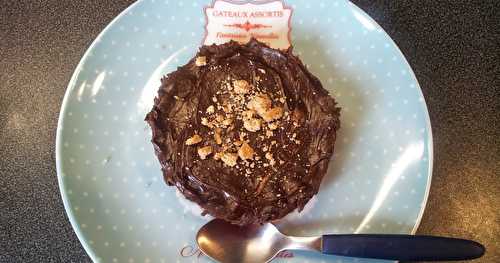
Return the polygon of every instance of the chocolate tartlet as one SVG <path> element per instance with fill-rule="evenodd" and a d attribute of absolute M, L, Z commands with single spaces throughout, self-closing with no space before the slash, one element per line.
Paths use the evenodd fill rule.
<path fill-rule="evenodd" d="M 291 47 L 285 51 L 275 50 L 254 39 L 243 45 L 233 41 L 220 45 L 203 46 L 191 61 L 163 78 L 152 110 L 147 114 L 146 119 L 152 129 L 152 139 L 167 185 L 176 186 L 185 197 L 201 206 L 205 213 L 241 225 L 267 222 L 281 218 L 297 208 L 301 211 L 305 205 L 318 191 L 334 149 L 336 133 L 340 126 L 339 118 L 340 110 L 316 77 L 312 75 L 297 57 L 293 55 Z"/>

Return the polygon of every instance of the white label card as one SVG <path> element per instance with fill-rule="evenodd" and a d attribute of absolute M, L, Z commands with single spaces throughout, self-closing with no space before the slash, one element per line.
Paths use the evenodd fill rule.
<path fill-rule="evenodd" d="M 253 37 L 260 41 L 265 43 L 274 48 L 283 49 L 287 49 L 290 45 L 290 21 L 292 13 L 292 9 L 284 5 L 281 0 L 261 1 L 244 1 L 222 0 L 215 0 L 211 6 L 205 8 L 206 24 L 206 31 L 203 45 L 220 44 L 233 40 L 242 43 L 246 43 Z"/>

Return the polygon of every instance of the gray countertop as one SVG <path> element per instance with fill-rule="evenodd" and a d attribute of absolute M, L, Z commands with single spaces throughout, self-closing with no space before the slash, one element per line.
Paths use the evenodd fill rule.
<path fill-rule="evenodd" d="M 354 2 L 379 22 L 402 50 L 416 74 L 428 104 L 434 136 L 435 159 L 432 185 L 428 205 L 418 233 L 470 238 L 482 242 L 487 248 L 487 255 L 476 262 L 500 262 L 500 216 L 498 212 L 500 201 L 500 113 L 499 26 L 500 2 L 496 0 L 470 1 L 379 1 L 355 0 Z M 0 12 L 0 239 L 0 262 L 86 262 L 90 261 L 75 235 L 66 216 L 58 188 L 54 156 L 57 119 L 64 92 L 71 75 L 85 50 L 101 30 L 133 1 L 20 1 L 2 1 Z"/>

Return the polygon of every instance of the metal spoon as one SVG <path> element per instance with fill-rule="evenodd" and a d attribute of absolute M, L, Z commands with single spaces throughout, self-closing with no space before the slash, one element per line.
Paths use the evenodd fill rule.
<path fill-rule="evenodd" d="M 202 227 L 197 234 L 197 242 L 201 251 L 214 260 L 224 263 L 233 263 L 237 262 L 248 263 L 270 262 L 280 251 L 297 249 L 315 251 L 327 254 L 344 256 L 392 260 L 419 261 L 466 260 L 481 257 L 485 250 L 481 244 L 469 240 L 441 237 L 404 235 L 368 234 L 329 235 L 313 237 L 297 237 L 287 236 L 279 232 L 277 228 L 271 224 L 244 226 L 239 226 L 231 224 L 219 219 L 214 219 Z"/>

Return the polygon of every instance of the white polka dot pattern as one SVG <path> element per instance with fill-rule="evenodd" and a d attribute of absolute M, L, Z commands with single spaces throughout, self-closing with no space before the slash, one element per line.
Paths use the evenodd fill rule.
<path fill-rule="evenodd" d="M 209 262 L 196 248 L 194 240 L 196 230 L 210 218 L 200 216 L 201 209 L 187 201 L 173 188 L 165 186 L 150 141 L 150 132 L 143 119 L 150 108 L 162 75 L 187 62 L 194 54 L 203 37 L 204 18 L 202 10 L 210 1 L 141 0 L 126 10 L 96 39 L 77 69 L 68 88 L 61 114 L 57 138 L 57 162 L 60 185 L 68 215 L 84 247 L 95 262 Z M 342 109 L 342 127 L 338 136 L 334 157 L 319 194 L 310 201 L 302 213 L 293 212 L 277 225 L 282 231 L 293 235 L 318 235 L 322 233 L 411 233 L 418 224 L 426 200 L 432 164 L 432 141 L 428 115 L 422 93 L 410 67 L 400 52 L 383 30 L 358 8 L 346 1 L 290 1 L 285 2 L 294 9 L 292 16 L 292 41 L 295 51 L 339 102 Z M 293 256 L 279 258 L 272 262 L 375 262 L 370 260 L 334 258 L 293 251 Z"/>

